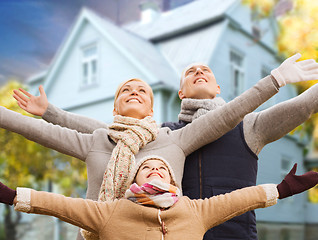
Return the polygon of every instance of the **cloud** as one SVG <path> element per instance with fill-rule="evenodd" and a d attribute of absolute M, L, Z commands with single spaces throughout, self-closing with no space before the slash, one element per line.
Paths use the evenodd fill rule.
<path fill-rule="evenodd" d="M 3 79 L 5 80 L 9 78 L 17 78 L 22 81 L 26 80 L 28 78 L 32 75 L 44 70 L 48 68 L 48 65 L 47 65 L 40 61 L 34 58 L 24 58 L 20 60 L 19 60 L 12 58 L 2 58 L 1 56 L 0 61 L 2 63 L 0 66 L 0 71 Z"/>
<path fill-rule="evenodd" d="M 1 72 L 0 82 L 10 76 L 26 79 L 31 75 L 45 69 L 51 61 L 57 50 L 62 43 L 80 11 L 83 6 L 88 7 L 102 16 L 110 19 L 116 22 L 118 15 L 120 23 L 135 20 L 139 18 L 139 4 L 142 0 L 67 0 L 40 0 L 27 0 L 23 1 L 7 0 L 1 0 L 0 17 L 0 32 L 2 33 L 0 39 L 0 74 Z M 121 9 L 118 13 L 118 7 Z"/>

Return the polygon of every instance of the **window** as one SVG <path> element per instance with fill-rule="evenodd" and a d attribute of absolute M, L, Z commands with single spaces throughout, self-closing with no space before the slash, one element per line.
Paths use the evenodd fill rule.
<path fill-rule="evenodd" d="M 231 73 L 231 86 L 232 92 L 231 90 L 232 96 L 233 97 L 235 97 L 242 93 L 244 89 L 244 77 L 243 62 L 243 58 L 241 55 L 234 51 L 231 51 L 230 53 Z"/>
<path fill-rule="evenodd" d="M 268 239 L 267 236 L 267 230 L 265 229 L 261 229 L 259 230 L 258 231 L 258 236 L 259 240 L 267 240 Z"/>
<path fill-rule="evenodd" d="M 258 110 L 263 110 L 268 108 L 274 105 L 275 103 L 275 96 L 272 97 L 264 103 L 261 106 Z M 260 80 L 261 79 L 269 75 L 270 75 L 271 71 L 268 67 L 264 66 L 261 69 L 261 76 Z"/>
<path fill-rule="evenodd" d="M 261 70 L 261 78 L 263 78 L 271 74 L 271 70 L 269 70 L 269 68 L 265 66 L 263 66 Z"/>
<path fill-rule="evenodd" d="M 93 85 L 97 83 L 98 63 L 97 45 L 96 44 L 92 44 L 92 45 L 87 46 L 82 49 L 82 86 L 86 86 Z"/>
<path fill-rule="evenodd" d="M 288 174 L 291 169 L 292 165 L 292 163 L 291 159 L 285 156 L 283 156 L 281 160 L 281 179 L 282 181 L 287 174 Z"/>
<path fill-rule="evenodd" d="M 280 240 L 290 240 L 291 239 L 290 236 L 290 231 L 287 229 L 282 229 L 280 233 Z"/>
<path fill-rule="evenodd" d="M 260 40 L 261 36 L 261 31 L 258 25 L 253 25 L 252 28 L 252 35 L 255 42 L 258 42 Z"/>
<path fill-rule="evenodd" d="M 293 166 L 293 163 L 291 158 L 287 156 L 282 156 L 281 161 L 281 179 L 282 181 L 285 177 L 290 171 Z M 287 198 L 286 198 L 281 201 L 287 202 L 290 202 L 291 204 L 294 200 L 294 196 L 292 196 Z"/>
<path fill-rule="evenodd" d="M 317 204 L 318 202 L 318 185 L 317 185 L 312 188 L 308 190 L 308 200 L 310 203 L 314 203 Z M 318 172 L 318 168 L 311 168 L 313 169 L 309 169 L 316 172 Z"/>

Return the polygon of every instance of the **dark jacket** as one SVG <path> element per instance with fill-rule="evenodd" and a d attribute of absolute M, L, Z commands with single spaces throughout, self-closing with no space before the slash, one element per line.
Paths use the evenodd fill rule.
<path fill-rule="evenodd" d="M 220 194 L 226 193 L 244 187 L 256 185 L 258 157 L 251 151 L 245 141 L 243 133 L 243 121 L 238 126 L 217 140 L 199 149 L 188 156 L 185 162 L 182 184 L 183 194 L 193 199 L 206 198 Z M 249 240 L 257 240 L 256 221 L 254 211 L 250 211 L 210 230 L 206 233 L 204 239 L 215 240 L 236 240 L 240 239 Z M 187 122 L 180 121 L 176 123 L 165 123 L 161 126 L 175 130 L 185 126 Z"/>

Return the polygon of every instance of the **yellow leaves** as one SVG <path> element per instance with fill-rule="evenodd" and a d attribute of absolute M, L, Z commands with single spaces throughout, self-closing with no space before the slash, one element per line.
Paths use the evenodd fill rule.
<path fill-rule="evenodd" d="M 308 190 L 308 198 L 309 202 L 314 203 L 318 203 L 318 185 L 316 185 L 316 186 Z M 318 172 L 318 168 L 313 168 L 315 169 L 311 169 L 314 171 Z"/>
<path fill-rule="evenodd" d="M 294 0 L 294 9 L 283 17 L 279 19 L 279 23 L 281 31 L 279 35 L 278 42 L 278 47 L 281 53 L 283 53 L 286 57 L 290 56 L 296 52 L 301 52 L 303 56 L 302 55 L 302 59 L 307 59 L 311 58 L 318 59 L 318 53 L 317 49 L 318 45 L 318 15 L 316 14 L 318 9 L 318 1 L 304 0 Z"/>
<path fill-rule="evenodd" d="M 312 119 L 313 125 L 313 134 L 314 146 L 317 150 L 318 148 L 318 115 L 316 114 L 310 119 Z"/>
<path fill-rule="evenodd" d="M 293 8 L 291 11 L 286 11 L 284 15 L 279 17 L 278 22 L 280 29 L 279 35 L 277 41 L 277 46 L 280 54 L 286 57 L 288 57 L 299 51 L 303 55 L 302 59 L 307 59 L 311 58 L 318 59 L 318 13 L 318 1 L 306 0 L 291 0 Z M 242 3 L 249 6 L 254 14 L 256 13 L 261 19 L 269 16 L 277 6 L 278 0 L 242 0 Z"/>
<path fill-rule="evenodd" d="M 242 3 L 248 5 L 254 15 L 257 14 L 259 18 L 264 18 L 269 16 L 276 9 L 281 13 L 277 19 L 279 30 L 276 44 L 279 54 L 285 58 L 289 57 L 298 52 L 302 54 L 302 58 L 299 60 L 312 59 L 318 60 L 318 1 L 306 0 L 284 0 L 286 4 L 284 7 L 283 1 L 265 0 L 267 1 L 257 0 L 242 0 Z M 318 117 L 316 113 L 311 119 L 304 124 L 296 129 L 302 133 L 313 135 L 314 141 L 314 146 L 318 147 Z M 304 82 L 296 84 L 299 94 L 318 82 L 317 79 L 316 80 Z M 289 8 L 287 1 L 291 3 Z M 279 2 L 281 5 L 277 5 Z"/>
<path fill-rule="evenodd" d="M 48 181 L 52 181 L 57 184 L 63 187 L 62 190 L 70 194 L 78 193 L 78 189 L 83 189 L 86 185 L 86 181 L 87 177 L 85 164 L 81 161 L 61 154 L 28 140 L 17 134 L 0 128 L 0 144 L 1 148 L 0 155 L 0 180 L 9 185 L 10 187 L 15 188 L 18 186 L 33 187 L 37 188 Z M 0 105 L 25 115 L 29 115 L 17 106 L 16 100 L 12 96 L 12 90 L 23 86 L 18 81 L 11 81 L 0 88 Z"/>
<path fill-rule="evenodd" d="M 294 9 L 283 17 L 279 19 L 279 23 L 281 31 L 277 43 L 278 48 L 280 53 L 288 57 L 297 52 L 301 52 L 302 56 L 301 60 L 308 59 L 313 59 L 318 60 L 318 13 L 317 15 L 318 7 L 318 1 L 306 0 L 294 0 Z M 314 146 L 316 149 L 318 146 L 318 117 L 315 113 L 306 124 L 305 131 L 309 134 L 313 136 Z M 311 81 L 304 82 L 296 84 L 299 94 L 318 82 L 316 79 Z M 304 131 L 299 126 L 297 130 Z M 310 194 L 314 195 L 316 194 L 312 193 Z"/>
<path fill-rule="evenodd" d="M 261 18 L 268 17 L 271 13 L 277 1 L 278 0 L 242 0 L 242 4 L 249 6 L 252 10 L 252 11 L 256 12 L 259 18 Z"/>

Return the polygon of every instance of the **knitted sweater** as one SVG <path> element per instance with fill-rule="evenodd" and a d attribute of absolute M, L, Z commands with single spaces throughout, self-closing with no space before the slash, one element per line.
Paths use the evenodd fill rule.
<path fill-rule="evenodd" d="M 204 234 L 208 229 L 221 223 L 233 217 L 253 209 L 267 207 L 276 204 L 278 193 L 274 184 L 263 185 L 241 189 L 228 194 L 216 196 L 205 200 L 191 200 L 186 197 L 181 197 L 178 202 L 168 209 L 159 211 L 156 207 L 147 207 L 137 204 L 126 199 L 116 200 L 113 202 L 99 202 L 88 200 L 73 198 L 68 198 L 58 194 L 43 192 L 22 188 L 17 189 L 17 202 L 15 210 L 31 213 L 49 215 L 57 217 L 64 221 L 98 234 L 101 239 L 125 239 L 137 240 L 141 239 L 162 240 L 162 228 L 159 222 L 159 218 L 164 222 L 167 232 L 164 237 L 165 240 L 174 240 L 178 239 L 201 240 Z"/>
<path fill-rule="evenodd" d="M 282 102 L 271 107 L 263 111 L 250 113 L 245 116 L 243 120 L 244 138 L 251 151 L 258 155 L 265 145 L 266 145 L 281 138 L 311 117 L 311 115 L 318 112 L 318 85 L 316 84 L 301 94 L 287 101 Z M 83 116 L 64 111 L 50 104 L 43 117 L 46 121 L 85 133 L 90 133 L 99 128 L 108 128 L 107 124 L 103 122 Z M 214 106 L 216 108 L 224 104 L 219 102 Z"/>
<path fill-rule="evenodd" d="M 139 152 L 136 156 L 136 163 L 142 158 L 148 155 L 157 155 L 167 160 L 175 173 L 176 183 L 180 187 L 183 173 L 183 168 L 185 157 L 194 151 L 210 142 L 214 141 L 237 125 L 243 118 L 248 113 L 254 110 L 273 95 L 278 92 L 277 83 L 270 77 L 266 77 L 258 82 L 255 86 L 245 92 L 237 98 L 212 112 L 208 113 L 179 130 L 173 131 L 167 128 L 161 128 L 155 141 L 148 144 L 143 148 Z M 58 151 L 78 158 L 86 162 L 88 175 L 88 181 L 87 198 L 95 200 L 97 199 L 104 172 L 115 144 L 108 137 L 108 129 L 96 129 L 92 134 L 86 134 L 48 123 L 42 120 L 27 117 L 9 110 L 0 106 L 0 127 L 4 128 L 22 135 L 31 140 Z"/>

